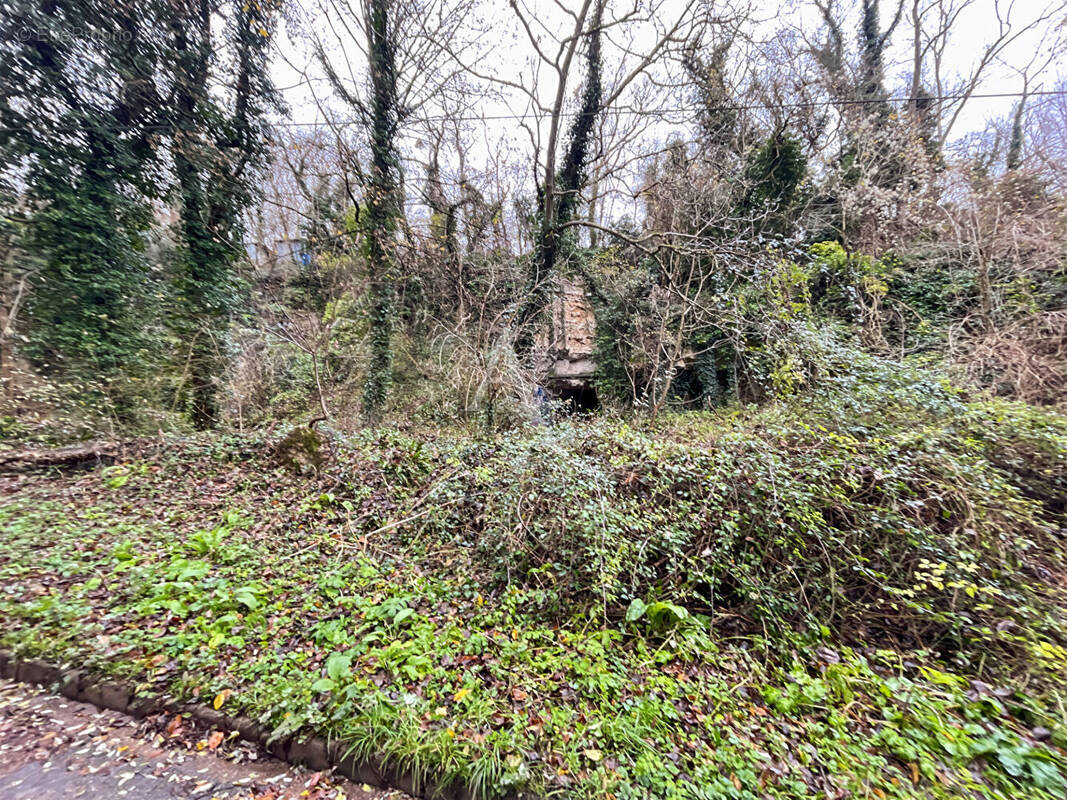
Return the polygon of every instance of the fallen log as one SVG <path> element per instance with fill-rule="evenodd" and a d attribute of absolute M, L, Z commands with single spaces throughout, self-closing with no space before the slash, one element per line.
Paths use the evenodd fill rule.
<path fill-rule="evenodd" d="M 53 448 L 29 448 L 7 451 L 0 451 L 0 469 L 7 470 L 29 469 L 47 467 L 75 468 L 88 465 L 109 464 L 117 460 L 123 448 L 120 442 L 90 442 L 82 444 Z"/>

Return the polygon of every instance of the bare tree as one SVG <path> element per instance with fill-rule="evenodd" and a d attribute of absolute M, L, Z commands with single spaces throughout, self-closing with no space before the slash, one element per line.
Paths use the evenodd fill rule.
<path fill-rule="evenodd" d="M 597 120 L 627 95 L 635 83 L 673 50 L 680 50 L 703 20 L 695 0 L 686 3 L 676 14 L 666 15 L 667 4 L 661 0 L 647 5 L 635 2 L 620 9 L 603 0 L 585 0 L 556 4 L 556 20 L 547 19 L 535 13 L 524 0 L 509 2 L 520 29 L 520 38 L 530 52 L 529 67 L 518 76 L 497 73 L 461 58 L 456 59 L 472 76 L 502 88 L 520 101 L 519 122 L 528 135 L 533 158 L 537 200 L 535 241 L 524 293 L 516 312 L 516 348 L 528 353 L 534 343 L 531 324 L 545 306 L 560 247 L 562 232 L 571 222 L 589 178 L 589 169 L 594 157 Z M 583 89 L 575 109 L 567 102 L 574 85 L 583 43 L 585 48 Z M 644 40 L 638 43 L 632 35 L 641 28 Z M 609 83 L 604 77 L 608 68 L 613 76 Z M 593 171 L 599 186 L 604 178 Z"/>
<path fill-rule="evenodd" d="M 397 286 L 400 276 L 397 232 L 407 227 L 404 217 L 404 185 L 400 141 L 403 125 L 438 95 L 448 91 L 457 72 L 440 57 L 436 41 L 455 38 L 470 4 L 462 0 L 322 0 L 315 26 L 307 31 L 316 63 L 332 93 L 368 138 L 369 165 L 352 164 L 362 189 L 362 215 L 367 245 L 367 262 L 372 300 L 370 310 L 371 352 L 364 389 L 364 407 L 369 418 L 376 418 L 385 402 L 392 379 L 393 339 L 396 323 Z"/>
<path fill-rule="evenodd" d="M 1033 99 L 1028 114 L 1029 123 L 1026 143 L 1028 152 L 1024 154 L 1024 160 L 1028 159 L 1033 162 L 1033 168 L 1048 178 L 1050 191 L 1060 194 L 1067 193 L 1067 81 L 1062 81 L 1054 87 L 1059 93 Z"/>
<path fill-rule="evenodd" d="M 975 0 L 913 0 L 911 19 L 913 30 L 912 84 L 913 96 L 917 96 L 916 88 L 924 84 L 931 87 L 937 99 L 939 147 L 944 148 L 955 130 L 964 109 L 988 77 L 992 68 L 1002 61 L 1013 47 L 1042 31 L 1067 10 L 1067 2 L 1060 0 L 1021 4 L 1012 0 L 993 0 L 991 15 L 975 5 Z M 977 49 L 977 56 L 971 64 L 960 70 L 948 52 L 953 30 L 959 28 L 968 14 L 981 14 L 986 27 L 992 31 L 991 37 Z M 1042 52 L 1045 43 L 1043 34 L 1040 42 L 1030 53 Z"/>

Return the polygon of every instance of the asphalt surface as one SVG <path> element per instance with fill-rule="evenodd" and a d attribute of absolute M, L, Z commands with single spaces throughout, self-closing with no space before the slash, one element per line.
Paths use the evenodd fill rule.
<path fill-rule="evenodd" d="M 315 773 L 274 760 L 256 747 L 214 730 L 196 726 L 190 720 L 159 715 L 138 721 L 121 714 L 65 699 L 31 686 L 0 680 L 0 800 L 75 800 L 79 798 L 157 800 L 180 798 L 209 800 L 411 800 L 403 793 L 360 786 L 326 773 Z"/>

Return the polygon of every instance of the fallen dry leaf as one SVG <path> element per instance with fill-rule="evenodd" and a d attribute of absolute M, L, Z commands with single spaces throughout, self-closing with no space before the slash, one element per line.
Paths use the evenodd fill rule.
<path fill-rule="evenodd" d="M 177 735 L 180 730 L 182 719 L 181 715 L 176 715 L 168 724 L 166 728 L 166 732 L 169 737 L 173 737 Z"/>

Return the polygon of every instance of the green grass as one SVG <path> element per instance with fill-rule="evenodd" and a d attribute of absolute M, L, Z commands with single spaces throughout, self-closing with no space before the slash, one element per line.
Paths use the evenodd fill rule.
<path fill-rule="evenodd" d="M 174 441 L 134 462 L 84 474 L 35 476 L 0 503 L 0 645 L 128 679 L 142 691 L 221 700 L 225 711 L 258 717 L 281 735 L 307 729 L 345 740 L 360 753 L 382 755 L 419 775 L 462 779 L 485 797 L 522 792 L 592 798 L 1061 797 L 1067 770 L 1058 665 L 1065 656 L 1055 627 L 1060 598 L 1026 570 L 1048 562 L 1042 539 L 1053 522 L 1063 426 L 1057 418 L 1008 406 L 971 405 L 895 428 L 887 409 L 858 432 L 860 415 L 772 410 L 729 418 L 685 417 L 649 432 L 609 421 L 475 441 L 371 431 L 339 444 L 323 475 L 303 479 L 273 465 L 268 445 L 254 437 Z M 1034 626 L 989 624 L 1004 607 L 999 590 Z M 906 553 L 908 570 L 870 563 Z M 1035 724 L 1054 730 L 1051 743 L 1029 735 Z M 799 559 L 785 572 L 771 554 Z M 883 593 L 873 591 L 871 571 L 883 576 Z M 829 509 L 851 515 L 846 526 Z"/>

